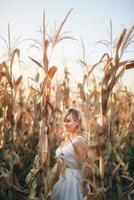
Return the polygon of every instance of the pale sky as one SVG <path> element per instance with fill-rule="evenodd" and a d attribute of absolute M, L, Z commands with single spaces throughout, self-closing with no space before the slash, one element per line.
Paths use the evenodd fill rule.
<path fill-rule="evenodd" d="M 115 38 L 119 36 L 124 27 L 130 29 L 132 25 L 134 25 L 134 0 L 56 0 L 0 0 L 0 35 L 6 39 L 7 37 L 7 29 L 8 23 L 10 24 L 11 34 L 11 38 L 21 36 L 22 39 L 40 39 L 40 35 L 39 30 L 42 25 L 43 13 L 44 8 L 46 12 L 46 20 L 48 23 L 48 27 L 53 28 L 55 22 L 60 23 L 64 18 L 70 9 L 74 8 L 65 24 L 64 31 L 70 31 L 70 35 L 77 39 L 77 41 L 68 40 L 64 41 L 59 45 L 55 51 L 55 59 L 53 63 L 59 65 L 59 71 L 64 69 L 63 64 L 63 57 L 64 57 L 71 72 L 75 80 L 79 81 L 80 74 L 77 66 L 74 67 L 76 60 L 82 56 L 82 50 L 81 46 L 80 39 L 83 39 L 87 49 L 87 62 L 95 63 L 101 54 L 102 55 L 103 50 L 103 46 L 97 46 L 96 42 L 104 39 L 108 39 L 108 31 L 110 18 L 112 20 L 113 28 L 113 35 Z M 28 55 L 32 55 L 32 49 L 29 49 L 29 45 L 32 44 L 32 41 L 22 43 L 20 46 L 22 58 L 27 59 Z M 134 84 L 134 70 L 129 70 L 123 77 L 125 84 L 131 85 Z M 130 59 L 134 59 L 134 52 L 128 55 Z M 26 75 L 28 69 L 25 67 L 21 69 L 21 74 L 24 70 Z M 1 59 L 3 51 L 1 47 L 0 48 L 0 59 Z M 40 55 L 37 54 L 36 60 L 40 59 Z M 0 45 L 3 46 L 3 42 L 0 38 Z M 134 50 L 134 43 L 130 50 Z M 129 79 L 129 83 L 125 80 Z"/>

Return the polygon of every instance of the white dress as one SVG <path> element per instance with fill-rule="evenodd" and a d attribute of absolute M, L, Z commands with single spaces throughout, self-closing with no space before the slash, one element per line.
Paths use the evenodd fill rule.
<path fill-rule="evenodd" d="M 75 152 L 73 144 L 76 142 L 83 140 L 85 141 L 85 139 L 81 136 L 79 135 L 74 138 L 74 139 L 67 143 L 62 147 L 60 146 L 56 151 L 56 157 L 60 157 L 66 161 L 68 168 L 67 166 L 63 174 L 64 175 L 61 175 L 58 181 L 54 186 L 52 192 L 52 200 L 81 200 L 83 199 L 82 188 L 82 180 L 81 176 L 80 171 L 77 164 Z"/>

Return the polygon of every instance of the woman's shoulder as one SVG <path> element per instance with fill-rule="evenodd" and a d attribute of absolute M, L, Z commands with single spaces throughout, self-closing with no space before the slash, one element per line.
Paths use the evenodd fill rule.
<path fill-rule="evenodd" d="M 86 138 L 84 137 L 85 136 L 80 134 L 75 137 L 73 142 L 75 143 L 80 142 L 86 142 Z"/>

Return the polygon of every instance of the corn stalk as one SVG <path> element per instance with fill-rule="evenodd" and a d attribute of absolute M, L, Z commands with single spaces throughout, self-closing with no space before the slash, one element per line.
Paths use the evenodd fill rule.
<path fill-rule="evenodd" d="M 115 52 L 114 57 L 110 57 L 109 54 L 104 54 L 102 57 L 102 61 L 105 57 L 106 59 L 106 63 L 104 67 L 104 76 L 102 82 L 100 91 L 101 97 L 100 112 L 101 110 L 101 126 L 102 126 L 104 130 L 103 132 L 104 136 L 108 138 L 108 123 L 107 118 L 108 106 L 108 102 L 110 94 L 112 91 L 112 90 L 118 81 L 121 76 L 122 76 L 126 69 L 133 68 L 134 68 L 134 61 L 124 60 L 126 61 L 121 61 L 122 56 L 128 46 L 131 42 L 133 34 L 134 29 L 134 25 L 128 32 L 126 28 L 122 31 L 122 32 L 117 42 Z M 104 176 L 105 164 L 104 165 L 105 156 L 101 147 L 101 144 L 100 147 L 100 171 L 102 182 L 103 185 Z"/>
<path fill-rule="evenodd" d="M 30 57 L 29 58 L 42 70 L 44 75 L 43 79 L 37 88 L 36 88 L 32 86 L 31 88 L 33 92 L 32 92 L 28 98 L 32 100 L 34 105 L 34 109 L 35 123 L 39 129 L 39 134 L 38 153 L 36 157 L 38 157 L 37 162 L 39 162 L 39 164 L 34 166 L 36 170 L 34 176 L 38 176 L 36 183 L 36 185 L 34 188 L 34 185 L 29 188 L 29 199 L 35 198 L 36 194 L 35 187 L 39 184 L 40 186 L 38 193 L 38 198 L 41 200 L 47 199 L 48 193 L 51 190 L 52 182 L 53 181 L 49 181 L 50 176 L 51 178 L 50 171 L 50 152 L 51 140 L 54 124 L 55 114 L 55 110 L 58 108 L 54 108 L 54 106 L 52 102 L 52 92 L 51 88 L 52 80 L 57 70 L 57 66 L 50 66 L 50 61 L 52 53 L 56 45 L 61 41 L 65 39 L 71 39 L 71 37 L 66 35 L 62 31 L 64 25 L 66 21 L 72 10 L 72 8 L 68 13 L 65 18 L 54 31 L 54 33 L 50 32 L 48 32 L 46 24 L 45 13 L 44 11 L 43 19 L 42 38 L 42 42 L 39 41 L 37 44 L 41 44 L 39 45 L 43 48 L 42 63 L 38 62 L 37 60 Z M 48 184 L 51 182 L 51 186 Z M 32 187 L 34 189 L 34 193 L 32 189 Z M 35 77 L 35 81 L 36 83 L 36 79 Z M 28 178 L 28 182 L 29 184 L 29 180 Z M 38 79 L 39 81 L 39 76 Z"/>

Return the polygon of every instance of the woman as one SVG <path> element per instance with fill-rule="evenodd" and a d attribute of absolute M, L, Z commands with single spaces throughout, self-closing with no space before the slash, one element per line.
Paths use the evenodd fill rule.
<path fill-rule="evenodd" d="M 82 200 L 83 198 L 83 187 L 82 189 L 83 182 L 82 169 L 86 162 L 87 161 L 91 160 L 90 156 L 87 155 L 87 144 L 85 139 L 82 135 L 82 131 L 83 127 L 82 126 L 81 117 L 79 111 L 74 109 L 69 109 L 69 111 L 65 114 L 64 121 L 65 128 L 67 132 L 67 135 L 65 139 L 56 151 L 56 155 L 57 159 L 59 157 L 64 161 L 65 165 L 66 166 L 59 179 L 54 186 L 52 192 L 52 200 Z"/>

